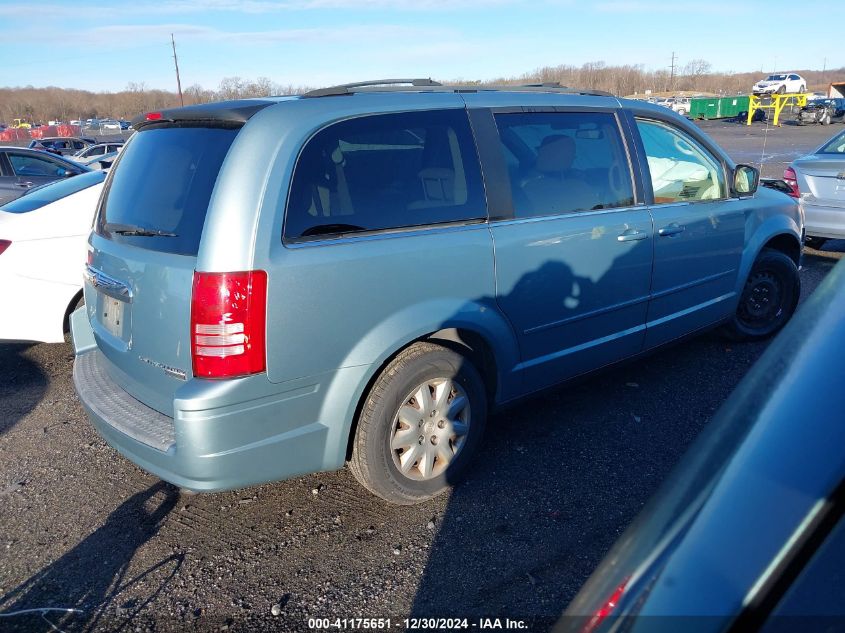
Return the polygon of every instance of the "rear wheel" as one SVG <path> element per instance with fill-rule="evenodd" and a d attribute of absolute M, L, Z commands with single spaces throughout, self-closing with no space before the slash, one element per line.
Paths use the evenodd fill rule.
<path fill-rule="evenodd" d="M 417 342 L 401 352 L 379 375 L 369 393 L 361 411 L 353 444 L 349 470 L 364 487 L 389 502 L 406 505 L 424 501 L 445 491 L 463 475 L 480 441 L 486 421 L 486 394 L 480 374 L 468 359 L 455 351 L 429 342 Z"/>
<path fill-rule="evenodd" d="M 84 305 L 84 296 L 81 290 L 71 301 L 67 307 L 63 321 L 63 329 L 65 342 L 71 342 L 70 327 L 69 319 L 71 314 Z"/>
<path fill-rule="evenodd" d="M 800 280 L 797 267 L 791 258 L 779 251 L 764 249 L 758 257 L 747 279 L 735 314 L 722 330 L 731 339 L 741 341 L 760 340 L 773 335 L 783 327 L 793 314 L 797 306 L 800 293 Z"/>

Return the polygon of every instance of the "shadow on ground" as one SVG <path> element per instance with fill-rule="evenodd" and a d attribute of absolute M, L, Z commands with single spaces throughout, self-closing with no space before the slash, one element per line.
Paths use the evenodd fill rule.
<path fill-rule="evenodd" d="M 110 514 L 103 525 L 58 559 L 0 598 L 0 629 L 7 631 L 49 631 L 57 627 L 64 631 L 133 630 L 138 624 L 134 616 L 158 597 L 178 572 L 183 562 L 183 554 L 174 554 L 135 574 L 129 574 L 129 568 L 136 551 L 156 535 L 165 519 L 174 507 L 179 497 L 177 489 L 163 482 L 159 482 L 149 488 L 130 497 Z M 131 589 L 133 599 L 120 605 L 120 593 Z M 142 584 L 146 588 L 152 586 L 153 590 L 137 591 Z M 33 612 L 12 615 L 29 609 Z M 80 585 L 80 577 L 88 580 Z M 48 608 L 57 610 L 41 611 Z"/>
<path fill-rule="evenodd" d="M 47 388 L 48 378 L 37 363 L 27 356 L 33 346 L 29 344 L 0 344 L 0 394 L 0 411 L 0 436 L 9 431 L 41 401 Z"/>

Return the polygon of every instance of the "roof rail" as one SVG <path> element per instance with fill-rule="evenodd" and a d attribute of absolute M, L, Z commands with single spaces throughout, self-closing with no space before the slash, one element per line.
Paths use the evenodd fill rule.
<path fill-rule="evenodd" d="M 434 81 L 430 78 L 415 78 L 413 79 L 386 79 L 365 81 L 338 85 L 314 90 L 308 92 L 303 95 L 305 97 L 317 97 L 347 95 L 353 93 L 355 88 L 373 86 L 384 86 L 406 84 L 416 87 L 438 87 L 443 85 L 441 83 Z"/>
<path fill-rule="evenodd" d="M 560 82 L 555 81 L 553 82 L 544 82 L 523 84 L 518 87 L 529 88 L 557 88 L 568 89 L 568 87 L 560 84 Z"/>

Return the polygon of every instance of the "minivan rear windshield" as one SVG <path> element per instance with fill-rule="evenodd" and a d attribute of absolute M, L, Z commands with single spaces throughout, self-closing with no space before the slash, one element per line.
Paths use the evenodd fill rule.
<path fill-rule="evenodd" d="M 166 127 L 139 131 L 126 146 L 112 174 L 97 221 L 97 232 L 113 240 L 151 250 L 188 255 L 197 254 L 210 197 L 222 163 L 239 129 L 200 127 Z M 118 226 L 133 227 L 139 230 L 116 230 Z"/>

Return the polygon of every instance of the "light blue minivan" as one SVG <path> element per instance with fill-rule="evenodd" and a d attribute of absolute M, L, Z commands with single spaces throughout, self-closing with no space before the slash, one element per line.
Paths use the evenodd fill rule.
<path fill-rule="evenodd" d="M 108 176 L 89 243 L 84 308 L 72 314 L 76 389 L 96 428 L 111 445 L 139 466 L 184 489 L 222 491 L 348 465 L 370 491 L 394 503 L 414 503 L 434 496 L 459 479 L 479 445 L 488 410 L 719 324 L 734 339 L 766 338 L 785 324 L 798 304 L 802 221 L 796 202 L 781 193 L 758 187 L 757 170 L 734 163 L 692 124 L 665 108 L 600 94 L 547 86 L 494 88 L 443 86 L 429 80 L 390 80 L 326 88 L 300 96 L 224 102 L 149 113 L 132 123 L 136 130 Z"/>

